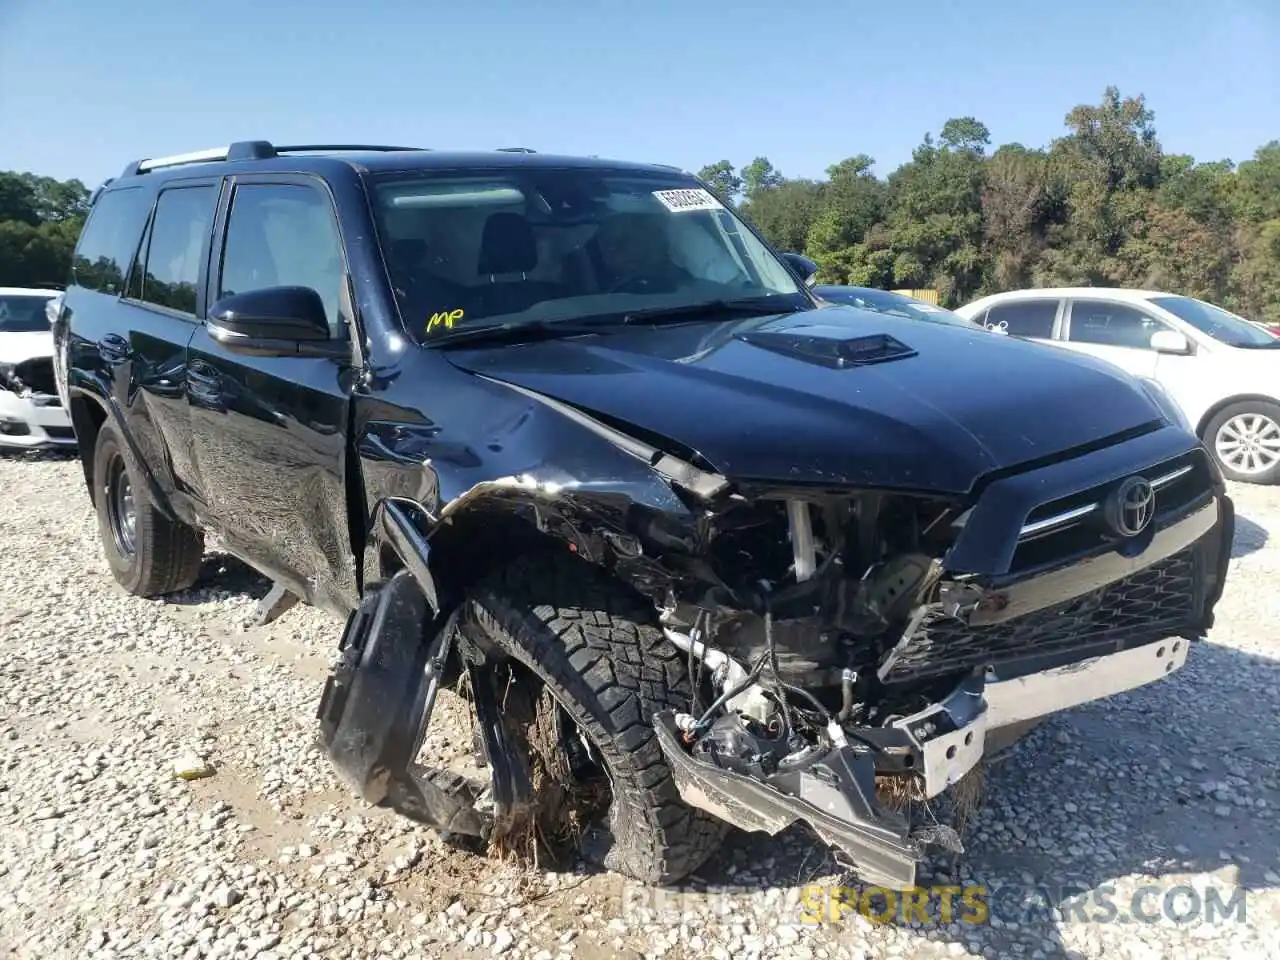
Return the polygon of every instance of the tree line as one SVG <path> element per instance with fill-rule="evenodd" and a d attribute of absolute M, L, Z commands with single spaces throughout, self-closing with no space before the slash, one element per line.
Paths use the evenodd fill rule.
<path fill-rule="evenodd" d="M 72 252 L 89 207 L 90 192 L 80 180 L 60 181 L 34 174 L 0 171 L 0 286 L 40 286 L 65 283 L 69 273 Z"/>
<path fill-rule="evenodd" d="M 1098 105 L 1078 105 L 1065 115 L 1066 133 L 1041 149 L 1014 143 L 991 149 L 989 129 L 974 117 L 950 118 L 935 137 L 927 133 L 908 161 L 882 180 L 872 172 L 873 158 L 859 153 L 827 168 L 825 179 L 786 178 L 763 156 L 738 169 L 725 159 L 698 172 L 723 200 L 733 203 L 778 249 L 805 253 L 819 264 L 821 281 L 884 288 L 934 288 L 945 305 L 954 306 L 988 293 L 1037 286 L 1116 286 L 1149 288 L 1202 298 L 1257 320 L 1280 321 L 1280 139 L 1269 142 L 1238 166 L 1229 161 L 1199 162 L 1189 155 L 1164 153 L 1155 132 L 1154 115 L 1141 95 L 1124 98 L 1110 86 Z"/>
<path fill-rule="evenodd" d="M 1124 98 L 1110 86 L 1099 104 L 1075 106 L 1065 117 L 1066 133 L 1040 149 L 1013 143 L 991 149 L 989 129 L 974 117 L 950 118 L 936 136 L 927 133 L 908 161 L 883 179 L 873 174 L 874 159 L 861 153 L 827 167 L 825 179 L 787 178 L 762 156 L 737 169 L 728 159 L 704 167 L 699 174 L 724 201 L 734 205 L 779 249 L 806 253 L 819 264 L 821 281 L 886 288 L 934 288 L 951 307 L 990 292 L 1034 286 L 1062 285 L 1147 287 L 1202 298 L 1257 320 L 1280 321 L 1280 139 L 1261 146 L 1250 160 L 1199 162 L 1189 155 L 1164 153 L 1156 135 L 1154 116 L 1142 96 Z M 0 285 L 31 286 L 66 280 L 72 251 L 88 207 L 89 191 L 80 180 L 60 181 L 30 173 L 0 172 Z"/>

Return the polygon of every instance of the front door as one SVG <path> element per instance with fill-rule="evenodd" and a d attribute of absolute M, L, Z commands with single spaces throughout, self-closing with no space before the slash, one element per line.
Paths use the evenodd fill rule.
<path fill-rule="evenodd" d="M 1069 301 L 1062 336 L 1062 346 L 1104 359 L 1136 376 L 1154 378 L 1160 356 L 1151 346 L 1152 336 L 1157 332 L 1171 329 L 1168 325 L 1133 304 L 1097 299 L 1074 299 Z"/>
<path fill-rule="evenodd" d="M 192 413 L 193 446 L 209 515 L 206 521 L 230 550 L 311 603 L 342 611 L 357 603 L 356 567 L 349 535 L 345 480 L 350 396 L 355 372 L 352 359 L 250 356 L 226 349 L 202 326 L 193 336 L 188 353 L 188 392 Z M 256 176 L 234 177 L 221 207 L 215 232 L 207 300 L 210 306 L 226 295 L 279 286 L 307 286 L 321 294 L 333 336 L 350 342 L 351 325 L 345 258 L 332 198 L 322 180 L 308 176 Z"/>

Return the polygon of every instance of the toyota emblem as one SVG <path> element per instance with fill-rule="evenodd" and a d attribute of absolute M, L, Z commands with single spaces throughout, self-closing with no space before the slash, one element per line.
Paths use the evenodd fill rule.
<path fill-rule="evenodd" d="M 1108 514 L 1108 519 L 1115 532 L 1121 536 L 1131 538 L 1140 535 L 1150 523 L 1155 511 L 1155 495 L 1151 484 L 1142 476 L 1133 476 L 1124 480 L 1115 491 L 1110 499 Z"/>

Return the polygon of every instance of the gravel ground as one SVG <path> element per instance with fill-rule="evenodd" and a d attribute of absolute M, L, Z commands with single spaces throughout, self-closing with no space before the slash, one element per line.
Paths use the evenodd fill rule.
<path fill-rule="evenodd" d="M 0 949 L 16 957 L 492 957 L 817 957 L 1280 957 L 1280 742 L 1276 704 L 1280 702 L 1280 592 L 1280 490 L 1238 486 L 1237 557 L 1216 630 L 1178 676 L 1140 692 L 1074 710 L 1039 727 L 1003 763 L 993 766 L 956 875 L 948 863 L 929 866 L 936 883 L 986 888 L 990 906 L 985 924 L 958 898 L 930 894 L 925 913 L 881 924 L 822 899 L 841 895 L 842 873 L 824 849 L 799 832 L 776 839 L 736 834 L 695 880 L 679 891 L 647 891 L 608 873 L 528 871 L 462 853 L 428 831 L 351 798 L 314 747 L 314 705 L 341 623 L 314 609 L 298 606 L 264 629 L 246 627 L 266 582 L 234 562 L 211 556 L 197 588 L 159 603 L 124 596 L 106 571 L 78 464 L 66 458 L 0 455 L 0 784 Z M 183 781 L 173 765 L 198 759 L 212 775 Z"/>

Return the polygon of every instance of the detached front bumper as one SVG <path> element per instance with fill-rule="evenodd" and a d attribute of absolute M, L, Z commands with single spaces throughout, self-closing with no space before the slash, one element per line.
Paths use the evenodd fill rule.
<path fill-rule="evenodd" d="M 57 396 L 34 393 L 22 395 L 0 388 L 0 447 L 29 449 L 72 448 L 77 444 L 68 412 Z"/>
<path fill-rule="evenodd" d="M 741 829 L 775 835 L 798 821 L 807 823 L 823 840 L 849 855 L 864 882 L 900 890 L 915 885 L 916 866 L 928 846 L 941 842 L 961 853 L 958 837 L 939 835 L 936 828 L 926 834 L 913 834 L 906 820 L 876 804 L 876 759 L 849 746 L 832 750 L 801 771 L 762 781 L 697 760 L 681 746 L 673 712 L 656 716 L 655 730 L 683 800 Z M 919 770 L 927 797 L 937 796 L 960 780 L 983 758 L 988 732 L 1043 717 L 1065 709 L 1143 686 L 1176 672 L 1185 663 L 1190 642 L 1178 638 L 1002 681 L 992 673 L 965 683 L 944 702 L 896 724 L 915 742 L 922 760 Z"/>
<path fill-rule="evenodd" d="M 1096 558 L 1071 572 L 1060 571 L 1001 587 L 1001 612 L 1051 610 L 1048 600 L 1054 586 L 1074 604 L 1133 572 L 1179 556 L 1192 565 L 1191 596 L 1176 621 L 1150 623 L 1143 632 L 1097 632 L 1070 649 L 1054 648 L 974 669 L 945 699 L 885 727 L 858 729 L 859 739 L 876 744 L 875 751 L 851 744 L 836 747 L 787 772 L 758 780 L 696 758 L 685 750 L 672 712 L 653 718 L 658 738 L 683 800 L 742 829 L 773 834 L 802 821 L 850 858 L 864 882 L 898 890 L 915 885 L 916 865 L 928 847 L 941 844 L 961 853 L 958 837 L 942 828 L 914 832 L 902 816 L 877 805 L 877 774 L 917 774 L 928 797 L 942 793 L 969 773 L 986 754 L 988 734 L 1149 684 L 1177 672 L 1185 663 L 1191 643 L 1211 627 L 1230 557 L 1235 512 L 1229 498 L 1219 493 L 1163 526 L 1141 557 L 1109 556 Z M 1162 636 L 1150 635 L 1157 625 L 1165 630 Z"/>

